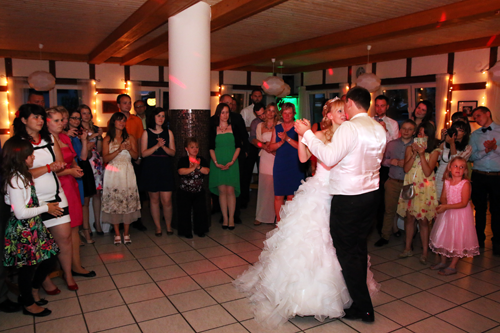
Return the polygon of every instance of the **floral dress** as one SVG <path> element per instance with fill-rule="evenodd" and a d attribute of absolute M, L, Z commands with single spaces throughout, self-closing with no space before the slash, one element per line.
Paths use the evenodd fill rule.
<path fill-rule="evenodd" d="M 415 194 L 414 198 L 409 200 L 405 200 L 400 196 L 397 210 L 397 214 L 405 218 L 407 212 L 418 220 L 421 220 L 425 218 L 430 221 L 436 217 L 436 208 L 438 205 L 435 182 L 436 178 L 433 170 L 429 177 L 425 177 L 422 167 L 420 157 L 418 154 L 409 172 L 405 174 L 404 182 L 404 186 L 413 183 Z M 425 152 L 425 158 L 428 162 L 429 160 L 430 153 Z"/>
<path fill-rule="evenodd" d="M 58 246 L 52 236 L 43 223 L 39 214 L 31 218 L 20 220 L 15 217 L 13 212 L 7 223 L 5 234 L 4 266 L 13 266 L 18 267 L 35 265 L 55 255 L 59 252 Z M 38 207 L 39 205 L 34 186 L 31 184 L 31 197 L 26 207 L 29 208 Z"/>
<path fill-rule="evenodd" d="M 105 171 L 103 185 L 102 208 L 102 219 L 103 223 L 117 224 L 122 223 L 129 224 L 141 217 L 140 211 L 141 207 L 138 190 L 136 182 L 136 178 L 131 160 L 131 155 L 127 150 L 123 150 L 107 164 Z M 119 149 L 120 144 L 114 141 L 109 144 L 109 152 L 112 153 Z"/>

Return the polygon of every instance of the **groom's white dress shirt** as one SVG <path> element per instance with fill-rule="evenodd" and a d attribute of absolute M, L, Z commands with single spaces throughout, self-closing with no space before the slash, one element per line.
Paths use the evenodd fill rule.
<path fill-rule="evenodd" d="M 330 171 L 329 192 L 333 195 L 357 195 L 367 193 L 378 189 L 379 185 L 379 171 L 386 145 L 386 132 L 382 126 L 374 120 L 369 117 L 367 113 L 360 113 L 351 118 L 349 121 L 345 121 L 336 131 L 330 143 L 326 145 L 319 139 L 314 134 L 311 130 L 305 131 L 302 142 L 307 145 L 310 151 L 327 166 L 336 166 Z"/>

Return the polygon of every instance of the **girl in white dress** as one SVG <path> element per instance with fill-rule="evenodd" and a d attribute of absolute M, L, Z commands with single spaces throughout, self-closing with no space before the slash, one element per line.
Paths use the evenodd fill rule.
<path fill-rule="evenodd" d="M 331 197 L 328 191 L 328 186 L 330 170 L 319 161 L 315 176 L 310 178 L 299 187 L 292 201 L 287 201 L 280 211 L 281 220 L 278 224 L 278 228 L 268 233 L 259 261 L 240 276 L 233 282 L 237 289 L 249 295 L 256 321 L 267 327 L 275 327 L 286 322 L 290 318 L 296 316 L 313 316 L 321 322 L 326 318 L 336 318 L 344 316 L 344 309 L 349 307 L 352 302 L 343 277 L 329 230 L 329 221 Z M 315 133 L 323 142 L 330 142 L 334 132 L 346 118 L 343 109 L 345 103 L 338 99 L 327 101 L 325 107 L 328 111 L 323 121 L 331 124 L 325 130 Z M 299 156 L 302 162 L 311 157 L 304 144 L 299 144 Z M 373 280 L 373 274 L 368 270 L 368 285 L 371 292 L 379 288 Z"/>
<path fill-rule="evenodd" d="M 114 242 L 115 246 L 121 244 L 121 237 L 119 229 L 119 224 L 124 223 L 123 243 L 128 244 L 132 243 L 129 232 L 130 224 L 138 219 L 141 215 L 140 211 L 141 207 L 135 175 L 131 159 L 135 159 L 139 156 L 137 146 L 137 141 L 132 135 L 128 134 L 125 127 L 127 119 L 123 113 L 117 112 L 110 119 L 108 132 L 103 142 L 103 160 L 107 164 L 104 175 L 102 203 L 102 222 L 113 224 L 115 233 Z"/>

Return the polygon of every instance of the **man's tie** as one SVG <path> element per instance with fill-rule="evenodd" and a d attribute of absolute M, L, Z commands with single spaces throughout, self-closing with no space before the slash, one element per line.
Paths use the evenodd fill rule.
<path fill-rule="evenodd" d="M 485 132 L 490 131 L 492 130 L 491 126 L 490 126 L 486 128 L 483 128 L 481 129 L 483 133 L 487 133 Z"/>

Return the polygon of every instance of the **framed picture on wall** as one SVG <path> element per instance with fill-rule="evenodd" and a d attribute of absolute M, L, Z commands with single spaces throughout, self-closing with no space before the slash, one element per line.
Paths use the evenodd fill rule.
<path fill-rule="evenodd" d="M 107 113 L 114 113 L 119 111 L 116 101 L 117 100 L 112 100 L 110 101 L 102 101 L 102 111 L 104 114 Z"/>
<path fill-rule="evenodd" d="M 474 119 L 472 117 L 472 112 L 478 105 L 478 101 L 459 101 L 458 103 L 458 107 L 457 111 L 460 112 L 464 112 L 467 116 L 469 119 L 469 121 L 474 121 Z"/>

